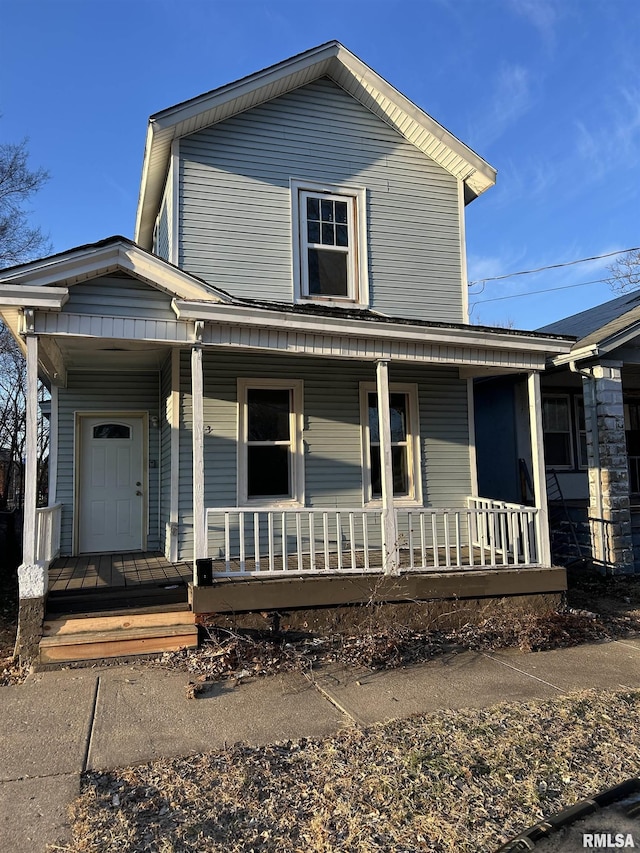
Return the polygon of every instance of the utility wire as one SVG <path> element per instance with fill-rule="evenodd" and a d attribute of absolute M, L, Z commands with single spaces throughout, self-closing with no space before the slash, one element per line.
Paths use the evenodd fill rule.
<path fill-rule="evenodd" d="M 469 287 L 478 284 L 484 284 L 488 282 L 504 280 L 513 277 L 537 273 L 548 270 L 561 268 L 578 264 L 602 259 L 625 253 L 636 251 L 640 251 L 640 247 L 634 247 L 626 249 L 620 250 L 585 258 L 549 265 L 534 269 L 515 272 L 498 276 L 484 278 L 468 282 Z M 608 279 L 603 279 L 600 281 L 605 281 Z"/>
<path fill-rule="evenodd" d="M 566 285 L 550 288 L 513 294 L 505 296 L 489 298 L 487 299 L 477 300 L 473 303 L 473 307 L 479 304 L 483 304 L 487 302 L 498 301 L 528 296 L 555 291 L 570 289 L 608 281 L 608 279 L 598 279 L 576 284 Z"/>

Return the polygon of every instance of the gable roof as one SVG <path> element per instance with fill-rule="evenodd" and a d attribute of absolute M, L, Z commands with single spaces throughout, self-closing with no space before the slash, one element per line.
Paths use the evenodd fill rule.
<path fill-rule="evenodd" d="M 594 307 L 542 327 L 538 331 L 545 333 L 576 336 L 577 340 L 573 348 L 575 352 L 580 351 L 580 356 L 585 357 L 610 352 L 640 335 L 640 291 L 633 291 Z"/>
<path fill-rule="evenodd" d="M 0 305 L 12 305 L 17 298 L 22 305 L 29 287 L 29 293 L 46 297 L 48 291 L 62 292 L 67 287 L 121 269 L 142 281 L 177 298 L 224 302 L 233 301 L 226 292 L 209 284 L 145 250 L 127 238 L 120 236 L 113 236 L 92 244 L 87 244 L 37 260 L 0 270 Z"/>
<path fill-rule="evenodd" d="M 495 184 L 496 170 L 337 41 L 330 41 L 263 70 L 152 115 L 149 119 L 135 229 L 135 239 L 142 247 L 151 248 L 154 223 L 160 204 L 173 141 L 215 124 L 323 77 L 328 77 L 411 143 L 465 184 L 465 198 L 470 201 Z"/>

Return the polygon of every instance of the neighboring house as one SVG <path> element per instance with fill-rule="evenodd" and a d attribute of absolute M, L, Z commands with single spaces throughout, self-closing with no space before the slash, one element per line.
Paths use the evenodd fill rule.
<path fill-rule="evenodd" d="M 551 359 L 552 367 L 542 379 L 546 460 L 548 468 L 554 470 L 562 498 L 589 533 L 589 550 L 595 565 L 608 572 L 632 573 L 640 571 L 640 293 L 632 292 L 549 325 L 539 331 L 577 337 L 571 352 Z"/>
<path fill-rule="evenodd" d="M 464 228 L 464 207 L 496 182 L 494 169 L 335 41 L 150 117 L 134 243 L 118 236 L 1 272 L 1 315 L 26 350 L 32 415 L 37 373 L 51 388 L 50 509 L 36 513 L 33 459 L 28 456 L 21 596 L 35 610 L 47 595 L 47 564 L 53 556 L 161 550 L 168 560 L 194 562 L 193 610 L 257 610 L 366 601 L 373 595 L 392 599 L 554 592 L 563 587 L 564 573 L 550 570 L 538 377 L 548 357 L 567 353 L 571 343 L 554 335 L 468 326 Z M 494 373 L 527 374 L 534 506 L 506 505 L 477 496 L 471 378 Z M 380 586 L 380 576 L 394 575 L 394 585 Z"/>
<path fill-rule="evenodd" d="M 576 338 L 570 352 L 551 358 L 541 380 L 544 440 L 552 553 L 555 561 L 566 565 L 588 561 L 605 573 L 631 573 L 640 571 L 640 293 L 632 292 L 549 325 L 538 331 Z M 478 447 L 479 487 L 484 495 L 505 500 L 527 500 L 530 495 L 529 476 L 531 461 L 518 436 L 523 428 L 525 395 L 522 380 L 510 377 L 477 382 L 475 397 Z M 502 454 L 499 466 L 486 447 L 495 436 L 494 415 L 499 414 Z"/>

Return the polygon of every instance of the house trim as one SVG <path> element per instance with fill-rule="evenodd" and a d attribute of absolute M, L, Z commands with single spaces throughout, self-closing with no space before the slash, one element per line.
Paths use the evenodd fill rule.
<path fill-rule="evenodd" d="M 392 496 L 393 506 L 423 506 L 422 485 L 422 472 L 420 448 L 421 436 L 419 409 L 419 389 L 417 383 L 398 383 L 390 382 L 388 386 L 388 394 L 401 393 L 406 395 L 408 400 L 407 411 L 408 418 L 407 441 L 407 467 L 411 485 L 411 494 L 407 496 Z M 382 498 L 372 497 L 370 449 L 370 433 L 368 419 L 368 394 L 377 392 L 377 383 L 368 381 L 359 382 L 360 402 L 360 422 L 363 506 L 371 508 L 382 505 Z M 391 470 L 391 488 L 393 479 Z"/>
<path fill-rule="evenodd" d="M 536 353 L 543 356 L 557 352 L 569 352 L 573 341 L 536 334 L 517 333 L 467 325 L 454 326 L 432 325 L 394 322 L 395 318 L 375 320 L 360 320 L 352 317 L 340 318 L 283 311 L 280 307 L 272 308 L 233 304 L 221 306 L 213 304 L 174 299 L 172 303 L 178 319 L 191 320 L 197 319 L 224 325 L 234 325 L 238 324 L 263 327 L 286 331 L 290 330 L 315 332 L 323 334 L 376 339 L 440 343 L 452 346 L 475 348 L 486 350 L 492 347 Z"/>
<path fill-rule="evenodd" d="M 171 230 L 169 246 L 169 261 L 174 265 L 179 266 L 179 249 L 180 211 L 180 179 L 179 140 L 174 140 L 171 147 L 171 158 L 169 176 L 171 183 L 170 206 L 170 220 Z"/>
<path fill-rule="evenodd" d="M 527 376 L 527 381 L 533 477 L 535 505 L 538 511 L 536 518 L 538 541 L 540 545 L 539 563 L 546 567 L 551 565 L 550 537 L 548 522 L 546 475 L 544 453 L 540 377 L 539 373 L 532 372 Z"/>
<path fill-rule="evenodd" d="M 292 227 L 292 256 L 293 264 L 294 302 L 299 303 L 346 305 L 352 307 L 369 307 L 368 243 L 367 238 L 367 196 L 365 187 L 327 184 L 291 178 L 290 183 Z M 331 297 L 313 296 L 305 292 L 307 288 L 303 252 L 303 246 L 307 244 L 303 237 L 302 227 L 304 218 L 301 214 L 301 194 L 306 192 L 319 195 L 324 194 L 349 198 L 352 208 L 352 226 L 350 230 L 353 243 L 348 254 L 349 258 L 349 295 L 345 297 Z"/>
<path fill-rule="evenodd" d="M 259 507 L 305 507 L 305 479 L 303 430 L 304 426 L 304 390 L 303 381 L 298 379 L 245 378 L 237 378 L 237 506 L 246 508 Z M 253 388 L 287 390 L 291 391 L 292 410 L 290 414 L 291 444 L 291 486 L 294 494 L 288 499 L 262 497 L 258 498 L 248 498 L 247 427 L 248 423 L 247 404 L 247 391 Z"/>
<path fill-rule="evenodd" d="M 141 535 L 142 550 L 146 550 L 148 537 L 149 517 L 149 493 L 150 489 L 149 474 L 149 415 L 148 411 L 124 410 L 75 410 L 74 415 L 74 457 L 73 480 L 73 511 L 72 556 L 79 556 L 81 499 L 79 474 L 81 470 L 82 454 L 82 421 L 87 418 L 124 419 L 130 419 L 137 418 L 141 420 L 142 438 L 141 453 L 142 482 L 145 496 L 143 506 L 141 524 Z"/>
<path fill-rule="evenodd" d="M 170 430 L 170 462 L 171 466 L 170 483 L 169 550 L 168 559 L 172 562 L 178 562 L 179 516 L 180 430 L 180 349 L 173 347 L 171 353 Z"/>
<path fill-rule="evenodd" d="M 134 237 L 142 247 L 149 248 L 154 220 L 159 206 L 173 141 L 215 124 L 321 78 L 328 77 L 365 107 L 429 157 L 466 185 L 469 201 L 495 184 L 496 170 L 337 41 L 331 41 L 258 72 L 152 115 L 148 124 Z"/>
<path fill-rule="evenodd" d="M 48 469 L 48 506 L 54 506 L 56 502 L 58 458 L 59 427 L 58 420 L 59 415 L 58 398 L 58 386 L 52 385 L 50 391 L 51 406 L 49 420 L 49 446 Z"/>

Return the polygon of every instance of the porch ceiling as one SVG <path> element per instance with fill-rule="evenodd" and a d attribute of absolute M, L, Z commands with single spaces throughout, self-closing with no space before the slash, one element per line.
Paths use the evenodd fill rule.
<path fill-rule="evenodd" d="M 168 356 L 170 348 L 143 342 L 86 338 L 58 337 L 54 339 L 43 336 L 41 340 L 41 359 L 44 364 L 52 360 L 53 353 L 57 350 L 58 358 L 62 361 L 65 370 L 156 370 L 160 368 Z"/>

